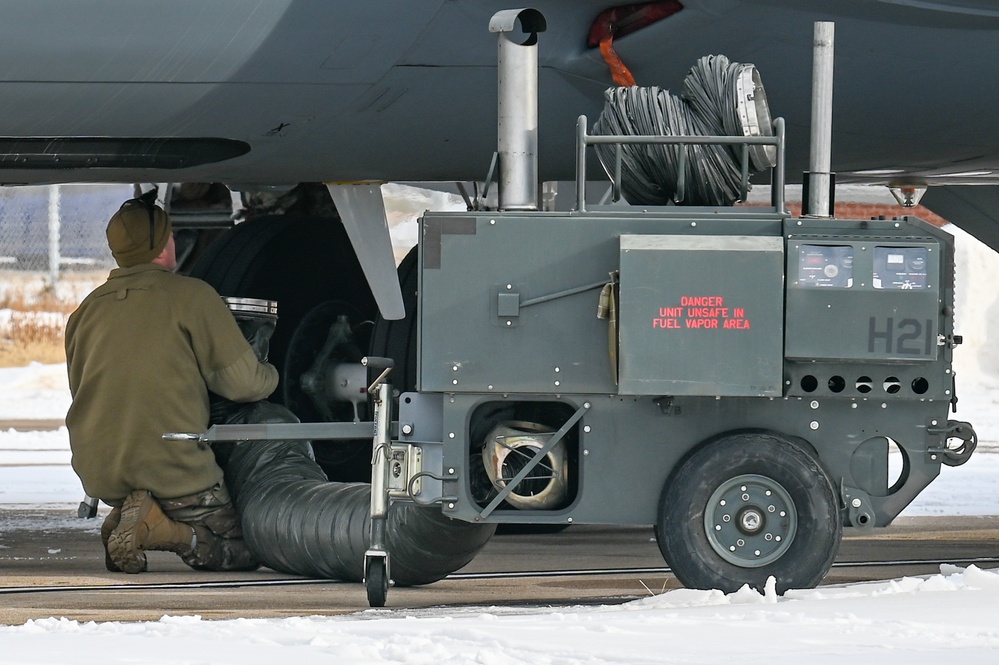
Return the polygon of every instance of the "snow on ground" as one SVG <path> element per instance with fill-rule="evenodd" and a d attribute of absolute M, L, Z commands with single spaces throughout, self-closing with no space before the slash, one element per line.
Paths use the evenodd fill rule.
<path fill-rule="evenodd" d="M 163 617 L 160 621 L 137 623 L 84 623 L 56 618 L 30 621 L 20 626 L 0 627 L 1 660 L 6 663 L 103 664 L 111 663 L 209 663 L 272 664 L 276 662 L 357 664 L 452 665 L 564 665 L 607 663 L 638 665 L 649 663 L 758 664 L 807 662 L 811 665 L 876 662 L 880 665 L 931 663 L 994 664 L 999 656 L 999 573 L 944 565 L 939 575 L 789 592 L 782 597 L 745 589 L 727 596 L 717 591 L 677 590 L 616 606 L 547 608 L 435 608 L 427 610 L 371 610 L 348 616 L 206 621 L 196 617 Z"/>
<path fill-rule="evenodd" d="M 48 365 L 34 362 L 25 367 L 0 368 L 0 420 L 23 419 L 61 419 L 65 417 L 71 402 L 68 384 L 68 378 L 65 364 Z"/>
<path fill-rule="evenodd" d="M 0 626 L 0 663 L 204 663 L 237 662 L 246 665 L 280 662 L 357 664 L 446 665 L 473 663 L 484 665 L 555 665 L 613 663 L 636 665 L 648 663 L 754 664 L 775 662 L 912 664 L 948 662 L 991 665 L 999 660 L 999 572 L 944 565 L 938 575 L 788 592 L 782 597 L 746 589 L 727 596 L 718 591 L 676 590 L 616 606 L 545 608 L 435 608 L 424 610 L 371 610 L 348 616 L 206 621 L 198 617 L 164 617 L 157 622 L 87 624 L 58 618 L 30 621 L 20 626 Z M 978 453 L 963 467 L 948 468 L 902 515 L 996 515 L 999 505 L 999 348 L 988 337 L 999 309 L 992 275 L 999 274 L 994 253 L 958 264 L 980 264 L 971 277 L 958 278 L 958 297 L 969 314 L 959 328 L 968 341 L 957 350 L 960 408 L 955 417 L 973 423 L 982 439 Z M 0 506 L 53 505 L 76 506 L 83 494 L 70 468 L 66 430 L 44 432 L 0 432 Z M 64 365 L 0 370 L 0 418 L 61 418 L 69 404 Z"/>

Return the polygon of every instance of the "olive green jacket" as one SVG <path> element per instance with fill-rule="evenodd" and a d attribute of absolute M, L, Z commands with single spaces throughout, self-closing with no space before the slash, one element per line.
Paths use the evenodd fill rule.
<path fill-rule="evenodd" d="M 117 503 L 135 489 L 147 489 L 160 498 L 173 498 L 200 492 L 220 482 L 223 475 L 210 448 L 203 443 L 163 441 L 164 432 L 204 432 L 209 422 L 209 390 L 234 401 L 247 402 L 266 398 L 277 386 L 278 373 L 272 365 L 260 363 L 222 299 L 206 282 L 174 274 L 153 263 L 112 270 L 107 282 L 92 292 L 69 318 L 66 331 L 67 368 L 73 401 L 66 418 L 72 452 L 72 463 L 88 495 Z"/>

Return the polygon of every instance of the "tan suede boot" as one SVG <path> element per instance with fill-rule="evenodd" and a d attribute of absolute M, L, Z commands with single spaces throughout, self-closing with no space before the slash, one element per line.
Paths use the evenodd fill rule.
<path fill-rule="evenodd" d="M 121 517 L 121 508 L 113 507 L 106 517 L 101 528 L 101 537 L 103 546 L 105 553 L 105 563 L 106 569 L 110 572 L 122 572 L 122 569 L 117 566 L 112 559 L 108 551 L 108 544 L 111 533 L 119 524 Z M 140 572 L 144 571 L 146 567 L 145 555 L 141 554 L 142 568 Z"/>
<path fill-rule="evenodd" d="M 165 515 L 154 497 L 147 490 L 135 490 L 128 496 L 122 506 L 120 523 L 111 532 L 108 542 L 108 553 L 113 563 L 125 573 L 138 573 L 146 570 L 146 558 L 143 550 L 156 550 L 171 551 L 183 556 L 191 551 L 194 531 L 191 526 L 172 520 Z"/>
<path fill-rule="evenodd" d="M 202 525 L 194 525 L 197 541 L 196 546 L 185 555 L 181 555 L 182 560 L 191 567 L 198 570 L 223 571 L 248 571 L 257 569 L 260 565 L 245 543 L 242 538 L 229 539 L 218 536 Z"/>

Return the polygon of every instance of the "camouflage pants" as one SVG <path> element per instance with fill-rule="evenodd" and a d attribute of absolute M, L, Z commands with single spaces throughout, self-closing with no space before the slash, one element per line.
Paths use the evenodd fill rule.
<path fill-rule="evenodd" d="M 175 521 L 191 525 L 197 536 L 197 546 L 188 554 L 181 557 L 187 565 L 200 570 L 249 570 L 257 567 L 258 563 L 243 540 L 239 516 L 224 483 L 220 483 L 213 487 L 198 493 L 170 499 L 156 498 L 166 515 Z"/>

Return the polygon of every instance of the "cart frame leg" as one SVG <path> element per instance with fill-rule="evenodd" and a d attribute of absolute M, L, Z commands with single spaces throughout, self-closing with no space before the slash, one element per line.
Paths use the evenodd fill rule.
<path fill-rule="evenodd" d="M 364 579 L 369 605 L 373 607 L 383 607 L 386 601 L 390 580 L 389 554 L 386 547 L 386 525 L 390 503 L 388 481 L 390 450 L 390 428 L 392 412 L 392 386 L 384 380 L 390 369 L 386 368 L 369 390 L 374 396 L 374 417 L 375 427 L 371 462 L 372 468 L 369 546 L 364 555 Z"/>

